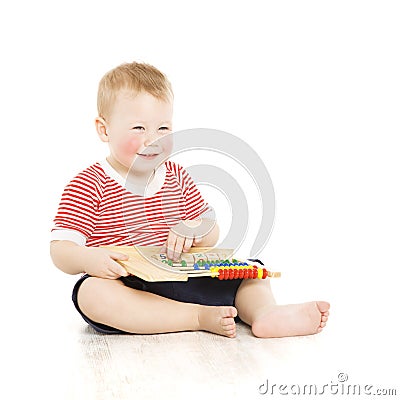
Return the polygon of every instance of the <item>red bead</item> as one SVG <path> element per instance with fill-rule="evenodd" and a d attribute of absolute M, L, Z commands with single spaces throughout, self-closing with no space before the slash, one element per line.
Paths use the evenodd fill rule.
<path fill-rule="evenodd" d="M 239 276 L 239 271 L 236 267 L 234 270 L 234 279 L 237 279 Z"/>
<path fill-rule="evenodd" d="M 224 269 L 224 280 L 227 280 L 229 277 L 229 273 L 228 269 Z"/>
<path fill-rule="evenodd" d="M 229 269 L 229 278 L 231 281 L 234 277 L 234 270 L 233 269 Z"/>
<path fill-rule="evenodd" d="M 268 276 L 268 272 L 264 267 L 263 272 L 262 279 L 264 279 Z"/>
<path fill-rule="evenodd" d="M 248 271 L 249 270 L 245 269 L 243 271 L 243 279 L 248 279 Z"/>
<path fill-rule="evenodd" d="M 221 269 L 219 269 L 218 274 L 218 278 L 219 280 L 223 280 L 223 270 Z"/>
<path fill-rule="evenodd" d="M 237 270 L 239 271 L 239 278 L 242 279 L 244 275 L 244 270 L 242 269 Z"/>
<path fill-rule="evenodd" d="M 257 268 L 254 268 L 253 271 L 253 279 L 256 279 L 258 276 L 258 272 Z"/>

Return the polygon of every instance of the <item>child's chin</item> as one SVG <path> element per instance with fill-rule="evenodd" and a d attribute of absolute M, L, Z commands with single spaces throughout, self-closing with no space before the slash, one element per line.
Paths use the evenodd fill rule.
<path fill-rule="evenodd" d="M 141 160 L 146 161 L 144 162 L 152 161 L 158 158 L 161 155 L 148 156 L 138 155 L 138 159 Z"/>
<path fill-rule="evenodd" d="M 158 163 L 158 156 L 151 157 L 137 156 L 132 163 L 130 169 L 139 172 L 145 172 L 148 170 L 153 170 L 154 168 Z"/>

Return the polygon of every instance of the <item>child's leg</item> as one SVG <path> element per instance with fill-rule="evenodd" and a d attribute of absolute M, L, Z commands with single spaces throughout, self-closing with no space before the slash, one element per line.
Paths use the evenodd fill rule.
<path fill-rule="evenodd" d="M 329 303 L 322 301 L 285 305 L 277 305 L 271 290 L 269 279 L 265 280 L 260 280 L 243 280 L 237 292 L 235 303 L 240 319 L 251 326 L 253 334 L 258 337 L 278 337 L 304 335 L 314 334 L 320 332 L 325 325 L 329 314 Z"/>
<path fill-rule="evenodd" d="M 233 338 L 236 333 L 234 318 L 237 314 L 237 310 L 233 307 L 229 306 L 214 307 L 176 301 L 147 292 L 126 287 L 120 280 L 112 280 L 93 277 L 89 277 L 81 284 L 78 294 L 78 303 L 81 310 L 87 317 L 96 322 L 110 326 L 128 332 L 142 334 L 148 334 L 195 330 L 204 330 Z"/>

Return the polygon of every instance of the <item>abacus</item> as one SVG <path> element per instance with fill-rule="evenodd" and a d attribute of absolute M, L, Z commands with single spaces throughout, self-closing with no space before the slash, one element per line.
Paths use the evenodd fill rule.
<path fill-rule="evenodd" d="M 182 253 L 179 261 L 175 262 L 168 259 L 166 254 L 162 252 L 162 248 L 154 246 L 106 246 L 110 250 L 126 254 L 130 257 L 128 261 L 118 261 L 129 273 L 147 281 L 186 281 L 190 278 L 199 277 L 207 277 L 216 278 L 220 280 L 237 279 L 262 279 L 280 277 L 280 272 L 276 272 L 268 271 L 260 262 L 260 266 L 255 264 L 255 260 L 242 261 L 232 258 L 233 250 L 229 249 L 207 248 L 192 247 L 188 253 Z"/>

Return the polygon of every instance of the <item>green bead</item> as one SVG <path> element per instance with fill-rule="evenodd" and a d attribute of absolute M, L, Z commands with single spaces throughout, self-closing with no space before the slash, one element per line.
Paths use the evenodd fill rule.
<path fill-rule="evenodd" d="M 183 267 L 187 267 L 187 262 L 184 260 L 181 261 L 181 266 Z"/>

